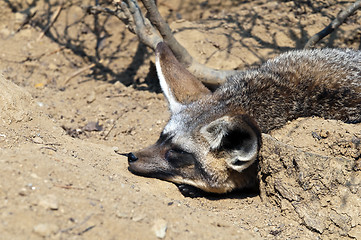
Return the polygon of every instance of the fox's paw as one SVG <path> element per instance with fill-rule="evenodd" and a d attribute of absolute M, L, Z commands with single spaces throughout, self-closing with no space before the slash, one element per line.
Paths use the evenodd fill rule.
<path fill-rule="evenodd" d="M 190 185 L 182 184 L 178 185 L 177 186 L 179 190 L 182 194 L 183 196 L 188 197 L 194 198 L 196 197 L 200 197 L 204 196 L 205 192 L 197 188 Z"/>

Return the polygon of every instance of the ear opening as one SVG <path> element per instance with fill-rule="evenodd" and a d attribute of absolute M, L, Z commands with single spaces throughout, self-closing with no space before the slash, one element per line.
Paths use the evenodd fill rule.
<path fill-rule="evenodd" d="M 224 153 L 226 163 L 231 168 L 239 172 L 240 172 L 247 168 L 256 160 L 261 143 L 261 134 L 257 124 L 246 115 L 240 115 L 242 116 L 234 117 L 224 116 L 212 122 L 201 129 L 201 132 L 208 142 L 210 146 L 211 151 L 220 153 L 220 152 Z"/>
<path fill-rule="evenodd" d="M 177 112 L 181 110 L 183 106 L 197 100 L 201 97 L 205 95 L 210 94 L 210 90 L 208 89 L 179 62 L 169 48 L 164 42 L 159 42 L 155 50 L 156 54 L 156 65 L 157 73 L 160 83 L 162 89 L 164 94 L 168 101 L 171 112 L 173 113 Z"/>

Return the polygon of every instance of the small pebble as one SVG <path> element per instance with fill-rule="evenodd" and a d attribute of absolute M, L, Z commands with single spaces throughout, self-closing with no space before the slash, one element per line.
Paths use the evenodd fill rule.
<path fill-rule="evenodd" d="M 39 107 L 43 107 L 44 105 L 44 103 L 42 102 L 36 102 L 36 103 Z"/>
<path fill-rule="evenodd" d="M 329 135 L 329 131 L 325 130 L 322 129 L 320 132 L 319 136 L 323 138 L 327 138 Z"/>
<path fill-rule="evenodd" d="M 19 192 L 19 195 L 22 196 L 27 196 L 28 194 L 28 192 L 26 188 L 21 188 Z"/>
<path fill-rule="evenodd" d="M 35 173 L 31 173 L 30 176 L 35 179 L 42 179 Z"/>
<path fill-rule="evenodd" d="M 100 123 L 98 122 L 90 121 L 92 122 L 88 122 L 83 128 L 84 131 L 102 131 L 103 129 L 102 125 L 98 124 Z"/>
<path fill-rule="evenodd" d="M 43 224 L 39 224 L 35 226 L 34 225 L 33 231 L 37 234 L 43 237 L 48 237 L 53 234 L 54 234 L 59 231 L 59 227 L 57 225 L 53 224 L 47 224 L 41 223 Z"/>
<path fill-rule="evenodd" d="M 96 95 L 94 91 L 90 92 L 90 93 L 86 99 L 87 103 L 89 104 L 95 101 L 96 97 Z"/>
<path fill-rule="evenodd" d="M 126 213 L 117 211 L 116 213 L 116 217 L 121 218 L 127 218 L 128 216 Z"/>
<path fill-rule="evenodd" d="M 152 229 L 155 233 L 157 238 L 163 239 L 165 237 L 167 229 L 167 222 L 163 219 L 156 219 L 152 228 Z"/>
<path fill-rule="evenodd" d="M 48 68 L 51 70 L 57 70 L 58 68 L 58 66 L 57 65 L 53 63 L 49 63 Z"/>
<path fill-rule="evenodd" d="M 39 201 L 39 206 L 41 206 L 45 208 L 46 209 L 54 210 L 58 210 L 59 206 L 57 197 L 55 195 L 49 194 L 50 195 L 42 196 Z"/>
<path fill-rule="evenodd" d="M 43 144 L 44 143 L 43 139 L 37 136 L 35 136 L 32 140 L 34 143 L 39 144 Z"/>
<path fill-rule="evenodd" d="M 146 216 L 139 214 L 141 215 L 136 215 L 132 217 L 132 219 L 134 222 L 138 222 L 144 219 L 145 217 Z"/>

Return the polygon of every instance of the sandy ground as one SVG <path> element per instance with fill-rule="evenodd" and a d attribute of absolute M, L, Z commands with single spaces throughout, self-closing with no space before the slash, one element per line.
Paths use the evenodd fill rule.
<path fill-rule="evenodd" d="M 155 142 L 169 116 L 166 102 L 160 90 L 155 76 L 152 52 L 138 43 L 137 38 L 126 30 L 123 24 L 113 17 L 87 15 L 81 7 L 94 2 L 80 1 L 66 1 L 56 22 L 45 35 L 40 35 L 59 5 L 59 1 L 0 1 L 0 69 L 3 75 L 0 79 L 0 239 L 155 239 L 159 238 L 170 239 L 332 239 L 332 228 L 321 234 L 312 230 L 269 202 L 263 201 L 255 193 L 235 193 L 225 196 L 206 198 L 185 198 L 172 183 L 132 175 L 127 169 L 126 159 L 116 154 L 114 150 L 125 152 L 137 150 Z M 257 65 L 282 52 L 303 47 L 308 38 L 326 26 L 340 10 L 353 1 L 316 1 L 310 5 L 304 1 L 159 1 L 160 10 L 175 31 L 175 35 L 194 57 L 209 66 L 221 69 L 238 69 Z M 317 145 L 310 133 L 314 131 L 322 135 L 322 123 L 328 132 L 341 131 L 346 128 L 341 123 L 312 119 L 296 121 L 273 133 L 276 138 L 301 149 L 324 154 L 357 158 L 358 152 L 345 145 L 339 151 L 331 144 Z M 361 12 L 358 12 L 319 46 L 361 48 Z M 361 239 L 361 225 L 357 225 L 341 237 Z M 355 136 L 361 138 L 361 125 L 350 125 L 344 136 L 353 131 Z M 75 76 L 79 69 L 85 70 Z"/>

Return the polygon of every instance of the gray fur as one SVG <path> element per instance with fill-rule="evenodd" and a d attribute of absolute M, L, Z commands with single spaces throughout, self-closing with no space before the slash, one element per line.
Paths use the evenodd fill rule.
<path fill-rule="evenodd" d="M 361 51 L 334 49 L 301 50 L 288 52 L 263 64 L 260 68 L 243 71 L 232 77 L 214 93 L 188 105 L 186 109 L 173 117 L 178 131 L 187 131 L 210 122 L 230 112 L 244 112 L 253 117 L 264 133 L 282 126 L 288 121 L 301 117 L 317 116 L 329 119 L 335 119 L 350 123 L 357 123 L 361 121 Z M 179 129 L 181 121 L 183 130 Z"/>
<path fill-rule="evenodd" d="M 306 50 L 292 51 L 281 55 L 277 58 L 268 61 L 257 69 L 244 71 L 230 78 L 226 84 L 216 91 L 219 103 L 225 108 L 236 108 L 241 107 L 249 114 L 255 118 L 263 132 L 282 126 L 288 121 L 301 117 L 317 116 L 328 119 L 335 119 L 350 123 L 357 123 L 361 121 L 361 51 L 334 49 L 318 49 L 316 50 Z"/>
<path fill-rule="evenodd" d="M 329 119 L 337 119 L 349 123 L 361 123 L 361 52 L 353 50 L 330 49 L 310 50 L 291 51 L 265 63 L 260 68 L 242 71 L 232 77 L 212 94 L 204 93 L 190 102 L 182 103 L 178 111 L 173 111 L 171 118 L 156 144 L 138 152 L 129 161 L 129 170 L 137 174 L 151 177 L 155 177 L 182 184 L 189 184 L 207 191 L 220 193 L 251 186 L 256 184 L 256 173 L 257 167 L 254 162 L 261 143 L 261 137 L 260 128 L 264 132 L 283 126 L 286 122 L 301 117 L 317 116 Z"/>

